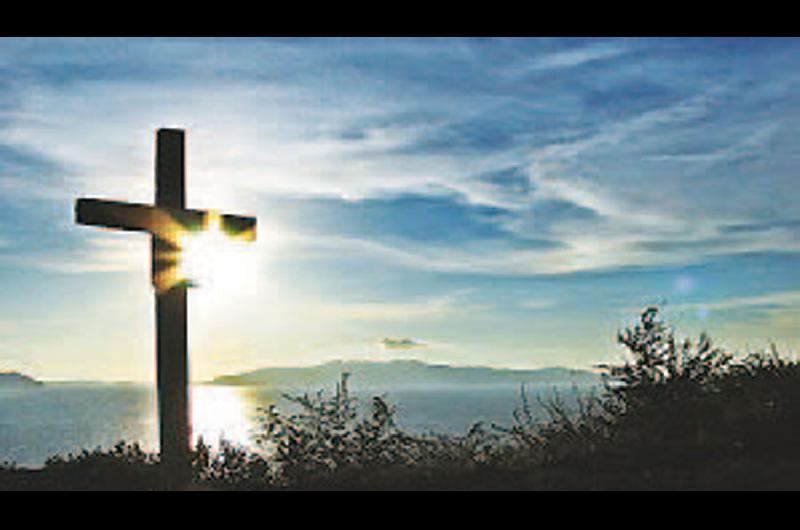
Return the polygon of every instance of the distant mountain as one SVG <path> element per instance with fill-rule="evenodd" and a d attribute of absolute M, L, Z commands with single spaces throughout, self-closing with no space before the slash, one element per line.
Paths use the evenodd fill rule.
<path fill-rule="evenodd" d="M 380 387 L 479 384 L 514 383 L 533 383 L 562 385 L 566 384 L 585 385 L 599 384 L 601 380 L 599 375 L 588 371 L 556 367 L 530 370 L 503 369 L 475 366 L 457 366 L 430 364 L 415 360 L 397 360 L 385 362 L 359 361 L 334 361 L 311 367 L 283 368 L 265 368 L 234 375 L 216 377 L 211 383 L 222 385 L 254 385 L 281 388 L 328 388 L 340 379 L 342 372 L 351 373 L 351 381 L 355 387 Z"/>
<path fill-rule="evenodd" d="M 36 380 L 29 376 L 16 372 L 13 371 L 9 372 L 0 372 L 0 387 L 15 386 L 33 386 L 42 385 L 42 382 Z"/>

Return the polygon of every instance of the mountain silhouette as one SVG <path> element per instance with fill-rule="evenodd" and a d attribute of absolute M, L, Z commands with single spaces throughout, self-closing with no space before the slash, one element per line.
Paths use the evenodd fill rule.
<path fill-rule="evenodd" d="M 376 386 L 385 387 L 415 385 L 454 385 L 465 384 L 534 383 L 561 385 L 566 384 L 587 385 L 598 384 L 602 381 L 599 375 L 589 371 L 557 367 L 537 369 L 513 369 L 478 366 L 452 366 L 444 364 L 430 364 L 416 360 L 380 361 L 333 361 L 310 367 L 286 367 L 264 368 L 233 375 L 226 375 L 215 378 L 211 383 L 223 385 L 254 385 L 281 388 L 314 387 L 327 387 L 339 379 L 342 373 L 350 373 L 355 386 Z"/>

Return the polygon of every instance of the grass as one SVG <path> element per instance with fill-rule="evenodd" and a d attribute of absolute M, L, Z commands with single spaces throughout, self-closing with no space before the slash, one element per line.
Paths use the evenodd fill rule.
<path fill-rule="evenodd" d="M 543 403 L 548 418 L 536 418 L 524 391 L 510 428 L 479 424 L 463 435 L 415 435 L 403 431 L 394 424 L 394 408 L 382 397 L 373 397 L 366 411 L 356 406 L 344 377 L 333 395 L 286 396 L 298 405 L 299 412 L 288 415 L 273 407 L 264 409 L 258 442 L 271 453 L 268 457 L 226 443 L 214 451 L 200 442 L 193 452 L 194 485 L 198 488 L 251 490 L 382 489 L 606 490 L 611 489 L 800 489 L 800 366 L 772 351 L 738 358 L 714 346 L 709 337 L 679 341 L 654 308 L 644 310 L 637 324 L 619 333 L 618 340 L 629 351 L 626 363 L 603 367 L 607 381 L 601 394 L 581 397 L 576 408 L 569 408 L 557 397 Z M 158 458 L 141 450 L 137 445 L 121 443 L 110 451 L 96 450 L 49 459 L 42 470 L 22 470 L 8 464 L 0 466 L 0 489 L 160 489 Z"/>

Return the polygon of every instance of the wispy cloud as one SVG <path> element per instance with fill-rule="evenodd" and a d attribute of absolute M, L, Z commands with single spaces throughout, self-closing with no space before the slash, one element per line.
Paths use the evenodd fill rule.
<path fill-rule="evenodd" d="M 579 67 L 593 62 L 616 58 L 630 51 L 621 43 L 604 42 L 599 44 L 586 45 L 545 54 L 532 60 L 518 70 L 515 74 L 520 75 L 545 70 Z"/>
<path fill-rule="evenodd" d="M 550 309 L 556 306 L 557 302 L 553 299 L 537 298 L 532 299 L 527 299 L 519 301 L 519 306 L 527 310 L 536 311 L 540 311 Z"/>
<path fill-rule="evenodd" d="M 144 237 L 122 237 L 118 234 L 92 236 L 86 239 L 84 247 L 80 250 L 70 250 L 54 253 L 39 253 L 30 259 L 25 256 L 17 256 L 16 259 L 27 261 L 29 266 L 53 272 L 72 274 L 87 273 L 127 272 L 137 270 L 149 270 L 150 250 L 148 242 Z"/>
<path fill-rule="evenodd" d="M 800 291 L 783 291 L 762 295 L 738 297 L 732 297 L 716 302 L 697 304 L 685 304 L 677 307 L 684 309 L 691 309 L 709 311 L 725 311 L 743 309 L 750 309 L 768 311 L 788 309 L 793 309 L 800 310 Z"/>
<path fill-rule="evenodd" d="M 428 298 L 400 302 L 374 302 L 358 303 L 354 302 L 342 303 L 323 303 L 319 308 L 324 316 L 347 320 L 380 321 L 434 319 L 447 317 L 466 310 L 470 307 L 464 300 L 465 293 L 461 291 Z"/>

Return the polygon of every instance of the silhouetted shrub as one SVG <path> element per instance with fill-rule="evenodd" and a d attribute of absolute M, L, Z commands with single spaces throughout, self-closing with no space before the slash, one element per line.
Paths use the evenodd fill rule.
<path fill-rule="evenodd" d="M 705 333 L 696 341 L 676 339 L 674 331 L 659 319 L 658 308 L 647 308 L 634 325 L 620 332 L 617 339 L 627 349 L 628 357 L 623 364 L 603 367 L 607 377 L 603 393 L 580 397 L 571 408 L 558 396 L 540 403 L 549 417 L 536 419 L 523 390 L 521 406 L 514 412 L 515 423 L 509 428 L 497 427 L 504 434 L 494 466 L 506 470 L 526 470 L 525 488 L 798 488 L 800 463 L 796 450 L 800 440 L 800 364 L 780 357 L 775 349 L 738 358 L 716 346 Z"/>
<path fill-rule="evenodd" d="M 43 472 L 46 489 L 57 489 L 60 483 L 71 489 L 87 489 L 91 490 L 106 489 L 112 490 L 125 489 L 158 489 L 160 485 L 157 469 L 158 457 L 141 449 L 138 443 L 128 443 L 121 441 L 108 451 L 98 448 L 64 456 L 52 456 L 46 460 Z"/>
<path fill-rule="evenodd" d="M 222 439 L 217 449 L 210 447 L 200 437 L 192 455 L 192 461 L 193 479 L 196 484 L 219 488 L 231 488 L 258 489 L 272 486 L 276 481 L 276 466 L 262 455 Z"/>
<path fill-rule="evenodd" d="M 592 393 L 585 395 L 578 395 L 577 390 L 573 390 L 576 396 L 574 405 L 568 405 L 557 391 L 548 399 L 536 398 L 541 408 L 547 414 L 544 418 L 535 416 L 525 389 L 522 387 L 520 393 L 521 404 L 513 412 L 514 423 L 509 427 L 494 425 L 494 429 L 505 435 L 497 441 L 498 449 L 494 453 L 504 465 L 513 468 L 527 468 L 553 465 L 565 459 L 594 454 L 599 449 L 610 439 L 610 430 L 614 421 L 616 409 L 609 407 L 611 402 Z"/>
<path fill-rule="evenodd" d="M 332 397 L 326 397 L 322 391 L 312 396 L 306 395 L 296 396 L 285 394 L 285 398 L 299 407 L 299 412 L 284 415 L 274 405 L 261 410 L 263 429 L 256 440 L 277 464 L 282 484 L 299 484 L 329 480 L 334 474 L 351 476 L 368 470 L 373 473 L 385 467 L 408 466 L 419 462 L 423 457 L 428 442 L 405 433 L 398 429 L 394 421 L 395 409 L 381 397 L 376 396 L 371 399 L 368 413 L 359 413 L 356 399 L 349 395 L 347 388 L 347 374 L 343 374 L 341 383 Z"/>
<path fill-rule="evenodd" d="M 713 346 L 711 339 L 703 333 L 695 343 L 688 339 L 679 342 L 671 329 L 658 319 L 658 308 L 644 310 L 637 325 L 620 332 L 618 339 L 628 350 L 630 357 L 624 365 L 607 368 L 608 377 L 603 408 L 611 419 L 606 434 L 607 459 L 613 459 L 643 475 L 639 482 L 667 487 L 795 487 L 800 484 L 787 470 L 800 467 L 795 449 L 800 441 L 800 368 L 796 362 L 781 358 L 776 351 L 752 354 L 738 359 L 731 354 Z"/>

